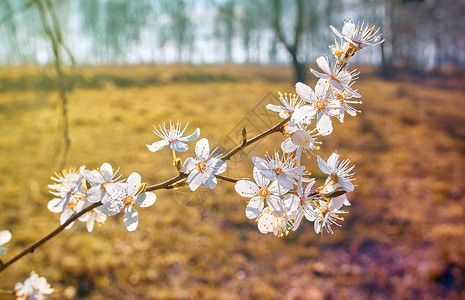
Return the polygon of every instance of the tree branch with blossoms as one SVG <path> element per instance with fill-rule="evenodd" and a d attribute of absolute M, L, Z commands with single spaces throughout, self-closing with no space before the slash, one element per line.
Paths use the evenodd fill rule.
<path fill-rule="evenodd" d="M 336 119 L 343 123 L 345 114 L 356 116 L 360 111 L 352 106 L 362 103 L 358 100 L 351 100 L 362 96 L 352 87 L 360 72 L 348 69 L 348 61 L 359 50 L 382 43 L 381 35 L 375 27 L 363 22 L 356 25 L 350 20 L 345 22 L 341 31 L 331 26 L 332 31 L 340 40 L 335 39 L 335 44 L 330 46 L 334 59 L 322 56 L 315 61 L 322 72 L 309 69 L 319 79 L 314 89 L 302 82 L 295 83 L 296 93 L 278 93 L 282 105 L 268 104 L 267 109 L 278 113 L 283 120 L 274 126 L 248 140 L 246 128 L 242 127 L 242 142 L 226 154 L 217 153 L 216 149 L 211 150 L 209 142 L 206 138 L 199 139 L 194 147 L 195 157 L 188 157 L 183 161 L 177 154 L 189 151 L 188 143 L 200 137 L 199 127 L 191 135 L 183 136 L 188 126 L 182 127 L 180 122 L 160 125 L 154 128 L 154 133 L 162 139 L 147 146 L 150 152 L 156 152 L 168 146 L 173 152 L 173 165 L 177 171 L 177 175 L 163 182 L 148 186 L 135 171 L 122 181 L 110 164 L 104 162 L 97 171 L 84 168 L 64 170 L 51 178 L 55 183 L 48 186 L 55 198 L 49 201 L 47 207 L 52 213 L 60 213 L 60 226 L 0 266 L 1 272 L 66 229 L 70 229 L 76 221 L 86 222 L 87 231 L 92 232 L 95 222 L 102 223 L 107 217 L 123 213 L 123 221 L 128 231 L 135 231 L 140 223 L 136 207 L 145 208 L 153 205 L 158 199 L 153 191 L 162 189 L 171 190 L 186 185 L 194 192 L 202 185 L 213 190 L 220 180 L 233 183 L 235 191 L 244 198 L 250 198 L 245 208 L 245 217 L 255 220 L 259 231 L 264 234 L 269 233 L 282 237 L 298 229 L 304 218 L 313 223 L 315 233 L 323 235 L 324 231 L 334 234 L 333 226 L 341 226 L 343 215 L 349 213 L 342 209 L 351 205 L 346 195 L 355 189 L 353 166 L 348 159 L 342 160 L 336 151 L 326 160 L 315 154 L 322 142 L 316 139 L 332 134 L 332 119 Z M 281 150 L 261 157 L 252 156 L 252 179 L 237 179 L 222 175 L 227 170 L 227 161 L 245 148 L 278 131 L 286 138 L 281 144 Z M 21 299 L 42 298 L 54 291 L 45 279 L 32 272 L 24 283 L 17 283 L 14 291 L 2 290 Z M 316 181 L 301 159 L 303 155 L 316 157 L 318 167 L 327 177 L 323 184 L 315 187 Z M 3 229 L 0 233 L 0 246 L 12 239 L 9 231 Z M 0 247 L 0 255 L 5 254 L 7 249 Z"/>

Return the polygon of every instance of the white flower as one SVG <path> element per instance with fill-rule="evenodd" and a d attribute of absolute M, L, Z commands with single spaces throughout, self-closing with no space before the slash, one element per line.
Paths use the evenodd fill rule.
<path fill-rule="evenodd" d="M 336 116 L 340 121 L 343 124 L 345 112 L 352 116 L 356 116 L 357 113 L 361 113 L 361 111 L 356 109 L 349 105 L 352 104 L 362 104 L 362 101 L 358 101 L 350 100 L 348 99 L 352 98 L 352 95 L 346 91 L 338 91 L 334 92 L 334 99 L 339 101 L 341 106 L 337 115 Z"/>
<path fill-rule="evenodd" d="M 255 182 L 249 180 L 243 179 L 236 182 L 235 187 L 236 192 L 240 195 L 247 198 L 251 198 L 246 208 L 246 216 L 250 219 L 257 218 L 263 210 L 265 205 L 265 200 L 268 204 L 269 201 L 278 201 L 280 200 L 279 196 L 285 194 L 288 190 L 279 187 L 277 181 L 275 181 L 270 184 L 271 181 L 261 174 L 261 172 L 256 168 L 254 168 L 253 175 Z"/>
<path fill-rule="evenodd" d="M 41 300 L 45 299 L 44 295 L 50 295 L 54 291 L 48 283 L 45 277 L 39 277 L 33 270 L 27 279 L 22 283 L 16 283 L 15 288 L 15 295 L 17 299 L 26 300 Z"/>
<path fill-rule="evenodd" d="M 328 135 L 332 133 L 333 129 L 330 117 L 338 114 L 341 106 L 339 102 L 333 99 L 333 94 L 327 81 L 319 81 L 315 88 L 315 92 L 308 86 L 300 82 L 296 83 L 296 90 L 302 99 L 311 105 L 305 105 L 294 111 L 291 119 L 294 123 L 305 124 L 309 124 L 311 119 L 316 116 L 317 121 L 316 124 L 316 128 L 321 135 Z"/>
<path fill-rule="evenodd" d="M 137 229 L 138 223 L 138 213 L 134 207 L 134 205 L 138 205 L 140 207 L 150 207 L 156 200 L 156 195 L 151 192 L 140 193 L 141 179 L 140 174 L 133 172 L 124 183 L 107 183 L 106 189 L 110 196 L 111 200 L 102 206 L 101 211 L 105 214 L 110 216 L 115 215 L 124 209 L 124 216 L 123 220 L 128 231 L 133 231 Z"/>
<path fill-rule="evenodd" d="M 92 203 L 96 203 L 101 201 L 103 204 L 107 203 L 110 199 L 105 187 L 108 183 L 115 181 L 116 172 L 113 172 L 112 166 L 107 163 L 103 163 L 99 169 L 100 170 L 83 170 L 83 175 L 88 182 L 92 185 L 86 192 L 87 199 Z"/>
<path fill-rule="evenodd" d="M 350 82 L 356 79 L 356 77 L 360 73 L 355 70 L 350 72 L 345 68 L 338 65 L 336 61 L 333 60 L 331 64 L 330 64 L 327 57 L 321 56 L 316 59 L 317 64 L 324 73 L 321 73 L 311 68 L 310 70 L 313 74 L 321 79 L 326 80 L 334 87 L 339 90 L 345 90 L 352 94 L 354 97 L 358 98 L 362 96 L 350 87 Z M 298 94 L 302 97 L 302 95 Z"/>
<path fill-rule="evenodd" d="M 106 220 L 106 215 L 102 213 L 98 207 L 97 207 L 86 213 L 78 218 L 79 221 L 84 222 L 86 223 L 86 227 L 88 231 L 89 232 L 93 232 L 94 222 L 101 223 L 105 222 Z M 85 197 L 78 202 L 76 206 L 76 210 L 77 212 L 81 211 L 91 205 L 91 201 L 90 203 Z"/>
<path fill-rule="evenodd" d="M 304 104 L 302 100 L 300 99 L 298 95 L 290 93 L 284 93 L 278 92 L 279 98 L 283 106 L 279 106 L 271 104 L 269 104 L 265 107 L 268 109 L 279 113 L 279 116 L 284 119 L 288 118 L 294 111 L 296 109 L 300 107 Z"/>
<path fill-rule="evenodd" d="M 328 47 L 332 50 L 331 51 L 335 56 L 338 61 L 340 61 L 342 57 L 346 55 L 350 44 L 345 42 L 339 43 L 335 38 L 335 45 L 331 45 Z"/>
<path fill-rule="evenodd" d="M 11 237 L 12 237 L 11 233 L 7 230 L 1 230 L 0 233 L 0 245 L 3 245 L 10 241 Z M 7 250 L 5 247 L 0 247 L 0 255 L 2 255 L 6 254 Z"/>
<path fill-rule="evenodd" d="M 74 169 L 63 170 L 61 174 L 57 173 L 51 179 L 58 183 L 50 185 L 48 187 L 55 190 L 50 192 L 52 194 L 59 197 L 52 200 L 48 203 L 48 208 L 53 212 L 62 212 L 67 206 L 70 201 L 76 202 L 82 197 L 86 195 L 85 187 L 81 170 L 84 170 L 84 165 L 79 172 Z"/>
<path fill-rule="evenodd" d="M 195 152 L 198 158 L 188 157 L 180 171 L 183 172 L 189 172 L 188 179 L 188 185 L 191 190 L 194 191 L 202 184 L 211 189 L 215 188 L 217 184 L 217 180 L 215 176 L 224 172 L 227 167 L 227 163 L 217 157 L 209 158 L 215 151 L 210 152 L 209 142 L 205 137 L 196 143 Z"/>
<path fill-rule="evenodd" d="M 190 135 L 186 137 L 182 137 L 188 125 L 188 123 L 181 131 L 181 123 L 179 122 L 173 125 L 170 121 L 170 127 L 167 131 L 165 124 L 159 126 L 159 130 L 154 126 L 154 133 L 163 139 L 150 145 L 146 145 L 150 151 L 155 152 L 161 149 L 166 146 L 170 145 L 170 148 L 178 152 L 184 152 L 188 150 L 189 146 L 183 142 L 188 142 L 193 141 L 199 137 L 200 133 L 200 129 L 198 128 Z"/>
<path fill-rule="evenodd" d="M 354 173 L 349 173 L 353 170 L 354 166 L 348 167 L 350 160 L 344 160 L 338 164 L 339 156 L 337 153 L 333 153 L 328 159 L 326 163 L 319 155 L 317 158 L 319 167 L 322 172 L 328 175 L 323 192 L 331 192 L 335 190 L 340 187 L 347 192 L 351 192 L 354 190 L 354 186 L 352 183 Z"/>
<path fill-rule="evenodd" d="M 376 29 L 376 26 L 371 26 L 363 21 L 361 25 L 359 21 L 356 26 L 350 19 L 349 22 L 344 22 L 342 32 L 330 25 L 330 27 L 335 34 L 339 37 L 351 44 L 357 48 L 357 50 L 361 49 L 365 47 L 378 45 L 384 42 L 381 38 L 380 28 Z"/>
<path fill-rule="evenodd" d="M 336 197 L 327 202 L 323 201 L 319 201 L 319 205 L 316 206 L 315 211 L 316 215 L 318 216 L 314 222 L 314 229 L 317 234 L 321 232 L 322 235 L 325 228 L 327 232 L 333 234 L 333 229 L 332 231 L 331 225 L 336 224 L 334 225 L 341 226 L 336 221 L 343 221 L 343 218 L 337 215 L 339 214 L 348 213 L 345 211 L 341 211 L 340 209 L 345 201 L 345 197 Z"/>
<path fill-rule="evenodd" d="M 293 230 L 293 224 L 291 220 L 296 205 L 298 205 L 298 202 L 294 201 L 294 198 L 290 198 L 288 197 L 283 200 L 279 198 L 271 198 L 267 201 L 268 207 L 265 208 L 258 217 L 256 221 L 257 222 L 259 231 L 264 234 L 271 232 L 276 236 L 282 237 L 283 235 L 287 235 L 292 228 Z"/>
<path fill-rule="evenodd" d="M 295 179 L 305 170 L 305 166 L 296 166 L 296 162 L 294 158 L 290 155 L 284 155 L 281 159 L 276 151 L 273 159 L 266 154 L 266 160 L 262 158 L 255 156 L 252 157 L 252 161 L 257 169 L 264 176 L 268 179 L 273 181 L 277 181 L 279 185 L 278 187 L 282 188 L 286 190 L 291 190 L 296 182 Z"/>
<path fill-rule="evenodd" d="M 295 205 L 295 211 L 293 214 L 294 222 L 294 226 L 293 231 L 297 230 L 302 220 L 303 216 L 305 216 L 307 220 L 313 222 L 317 217 L 315 210 L 315 204 L 320 197 L 318 192 L 312 188 L 316 180 L 313 178 L 305 180 L 303 177 L 300 177 L 297 187 L 297 195 L 291 194 L 286 195 L 284 199 L 286 201 L 290 201 L 286 198 L 293 198 Z M 305 181 L 307 182 L 304 189 L 303 182 Z"/>
<path fill-rule="evenodd" d="M 313 149 L 318 150 L 319 148 L 318 144 L 321 144 L 321 142 L 317 142 L 315 139 L 318 134 L 316 133 L 316 129 L 312 130 L 307 130 L 307 125 L 299 124 L 296 125 L 290 121 L 286 127 L 286 131 L 290 134 L 290 137 L 285 140 L 281 145 L 282 151 L 289 153 L 296 151 L 296 162 L 300 163 L 301 159 L 301 155 L 304 150 L 307 157 L 309 152 L 313 154 Z"/>

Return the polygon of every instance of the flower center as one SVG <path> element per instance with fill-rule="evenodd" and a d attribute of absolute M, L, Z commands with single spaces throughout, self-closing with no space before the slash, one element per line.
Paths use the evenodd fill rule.
<path fill-rule="evenodd" d="M 295 132 L 291 137 L 292 142 L 298 146 L 302 147 L 306 147 L 309 146 L 311 138 L 309 134 L 304 130 L 299 130 Z"/>
<path fill-rule="evenodd" d="M 73 210 L 76 206 L 76 202 L 72 201 L 69 201 L 66 207 L 68 209 Z"/>
<path fill-rule="evenodd" d="M 207 169 L 207 167 L 204 161 L 202 161 L 198 163 L 196 167 L 198 169 L 202 172 L 205 172 Z"/>
<path fill-rule="evenodd" d="M 315 106 L 317 110 L 321 111 L 322 110 L 326 107 L 326 104 L 324 100 L 320 100 L 316 102 L 315 101 L 314 106 Z"/>
<path fill-rule="evenodd" d="M 134 204 L 134 201 L 132 196 L 127 196 L 129 197 L 125 197 L 123 200 L 124 205 L 126 206 L 130 206 Z"/>
<path fill-rule="evenodd" d="M 339 179 L 338 175 L 336 173 L 332 173 L 329 177 L 332 182 L 337 183 L 338 183 Z"/>
<path fill-rule="evenodd" d="M 264 187 L 258 192 L 260 193 L 258 193 L 261 198 L 265 198 L 269 196 L 271 194 L 266 187 Z"/>

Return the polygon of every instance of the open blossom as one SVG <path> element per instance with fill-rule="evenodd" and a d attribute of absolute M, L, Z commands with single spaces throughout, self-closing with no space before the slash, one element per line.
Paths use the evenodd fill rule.
<path fill-rule="evenodd" d="M 124 209 L 124 216 L 123 220 L 128 231 L 133 231 L 137 229 L 138 223 L 138 213 L 134 207 L 136 205 L 140 207 L 150 207 L 156 200 L 156 195 L 151 192 L 140 193 L 141 177 L 138 173 L 133 172 L 127 179 L 126 182 L 108 183 L 106 189 L 110 196 L 111 200 L 102 206 L 101 211 L 105 214 L 110 216 L 118 214 L 122 210 Z"/>
<path fill-rule="evenodd" d="M 202 184 L 211 189 L 215 188 L 217 184 L 217 180 L 215 176 L 224 172 L 227 167 L 227 163 L 219 158 L 215 157 L 210 158 L 214 153 L 215 151 L 210 152 L 209 142 L 205 137 L 196 143 L 195 151 L 197 158 L 188 157 L 180 171 L 183 172 L 189 172 L 188 179 L 188 185 L 191 190 L 194 191 Z"/>
<path fill-rule="evenodd" d="M 335 91 L 333 96 L 335 100 L 339 101 L 340 103 L 340 108 L 336 116 L 339 120 L 343 124 L 345 112 L 352 116 L 356 116 L 358 114 L 356 113 L 361 113 L 361 111 L 356 109 L 351 106 L 353 104 L 362 104 L 362 101 L 350 100 L 348 100 L 352 98 L 352 95 L 346 91 Z"/>
<path fill-rule="evenodd" d="M 345 220 L 338 215 L 341 214 L 348 213 L 345 211 L 341 211 L 340 209 L 345 201 L 346 198 L 340 196 L 333 198 L 328 202 L 324 201 L 319 201 L 319 205 L 316 205 L 315 214 L 317 217 L 314 222 L 314 229 L 317 234 L 319 233 L 323 234 L 324 228 L 329 233 L 333 234 L 332 225 L 341 226 L 338 222 Z"/>
<path fill-rule="evenodd" d="M 61 209 L 61 212 L 65 210 L 69 202 L 76 202 L 82 197 L 86 195 L 84 180 L 82 173 L 84 166 L 78 171 L 74 169 L 63 170 L 61 174 L 57 173 L 52 179 L 57 183 L 47 186 L 50 188 L 57 191 L 51 191 L 50 193 L 58 197 L 54 199 L 49 202 L 48 207 L 52 212 L 56 212 Z"/>
<path fill-rule="evenodd" d="M 345 68 L 338 65 L 336 61 L 333 60 L 331 64 L 328 60 L 328 57 L 321 56 L 316 59 L 317 64 L 324 73 L 319 72 L 313 69 L 310 69 L 313 74 L 317 77 L 323 80 L 327 81 L 334 87 L 339 90 L 346 90 L 355 97 L 359 98 L 362 96 L 351 88 L 351 81 L 355 80 L 359 72 L 355 70 L 350 72 Z M 302 97 L 303 99 L 302 95 L 298 94 Z"/>
<path fill-rule="evenodd" d="M 318 150 L 319 148 L 318 144 L 321 144 L 321 142 L 317 142 L 315 139 L 318 134 L 315 129 L 311 130 L 307 130 L 307 125 L 301 124 L 296 124 L 289 122 L 286 127 L 286 131 L 291 135 L 281 144 L 282 151 L 289 153 L 296 152 L 296 162 L 300 164 L 302 152 L 306 152 L 307 157 L 309 152 L 313 154 L 313 150 Z"/>
<path fill-rule="evenodd" d="M 283 199 L 277 198 L 270 198 L 267 202 L 268 206 L 261 212 L 256 221 L 260 232 L 265 234 L 271 232 L 276 236 L 282 237 L 283 235 L 287 235 L 293 227 L 291 220 L 293 213 L 297 208 L 298 202 L 291 198 L 288 197 Z"/>
<path fill-rule="evenodd" d="M 294 111 L 296 109 L 297 109 L 303 105 L 304 105 L 304 102 L 300 99 L 298 95 L 290 93 L 284 93 L 278 92 L 279 98 L 283 106 L 281 106 L 270 104 L 267 105 L 266 108 L 273 111 L 278 112 L 280 117 L 284 119 L 288 118 Z"/>
<path fill-rule="evenodd" d="M 296 182 L 296 178 L 304 172 L 305 168 L 304 166 L 296 166 L 296 160 L 290 155 L 284 155 L 280 159 L 278 152 L 275 152 L 274 159 L 267 155 L 265 159 L 256 156 L 252 157 L 252 161 L 257 169 L 264 176 L 268 179 L 273 181 L 277 181 L 279 186 L 278 187 L 288 190 L 291 190 Z"/>
<path fill-rule="evenodd" d="M 6 254 L 7 250 L 5 247 L 1 247 L 1 245 L 3 245 L 10 241 L 11 237 L 12 237 L 11 233 L 7 230 L 1 230 L 0 233 L 0 255 L 2 255 Z"/>
<path fill-rule="evenodd" d="M 198 127 L 190 136 L 182 137 L 188 125 L 188 123 L 181 131 L 181 123 L 179 122 L 173 125 L 170 121 L 170 126 L 167 131 L 165 124 L 159 126 L 159 130 L 154 126 L 154 133 L 163 140 L 156 142 L 150 145 L 146 145 L 150 151 L 155 152 L 169 145 L 171 149 L 180 152 L 184 152 L 188 150 L 189 146 L 185 142 L 193 141 L 198 138 L 200 134 L 200 130 Z"/>
<path fill-rule="evenodd" d="M 291 201 L 286 198 L 291 198 L 294 203 L 294 209 L 293 213 L 294 223 L 293 231 L 297 230 L 304 216 L 309 221 L 313 222 L 316 218 L 315 207 L 314 203 L 316 203 L 320 197 L 318 192 L 313 188 L 314 182 L 315 184 L 315 179 L 305 180 L 306 183 L 304 187 L 304 179 L 302 176 L 299 180 L 296 191 L 297 195 L 293 194 L 289 194 L 285 196 L 284 201 Z"/>
<path fill-rule="evenodd" d="M 339 102 L 333 99 L 332 91 L 327 81 L 320 81 L 316 86 L 314 91 L 308 86 L 300 82 L 296 84 L 296 90 L 300 97 L 309 104 L 301 107 L 294 112 L 291 119 L 293 123 L 304 124 L 309 124 L 311 119 L 316 116 L 316 128 L 321 135 L 328 135 L 332 133 L 333 129 L 332 122 L 330 117 L 338 114 L 341 106 Z"/>
<path fill-rule="evenodd" d="M 247 198 L 251 198 L 246 208 L 246 216 L 250 219 L 257 218 L 263 210 L 265 206 L 265 202 L 274 201 L 281 201 L 279 196 L 288 192 L 289 191 L 279 187 L 277 181 L 275 181 L 270 184 L 270 180 L 261 174 L 260 170 L 254 167 L 253 171 L 253 175 L 255 182 L 249 180 L 243 179 L 236 182 L 235 187 L 236 192 L 240 195 Z"/>
<path fill-rule="evenodd" d="M 376 29 L 376 26 L 371 26 L 363 21 L 360 25 L 359 21 L 356 26 L 350 19 L 347 23 L 345 21 L 341 32 L 330 24 L 330 27 L 335 34 L 342 39 L 356 47 L 356 48 L 361 49 L 365 47 L 378 45 L 384 42 L 381 38 L 380 28 Z"/>
<path fill-rule="evenodd" d="M 100 201 L 104 204 L 110 200 L 105 188 L 108 183 L 115 181 L 116 172 L 114 172 L 111 165 L 107 163 L 103 163 L 98 170 L 83 170 L 82 173 L 86 180 L 90 183 L 91 187 L 87 190 L 86 195 L 88 200 L 92 203 L 96 203 Z"/>
<path fill-rule="evenodd" d="M 325 186 L 324 192 L 331 192 L 340 187 L 347 192 L 351 192 L 354 190 L 354 186 L 352 183 L 354 173 L 349 173 L 353 170 L 354 166 L 348 167 L 350 160 L 344 160 L 339 163 L 339 156 L 337 153 L 333 153 L 328 159 L 327 163 L 318 155 L 318 165 L 322 172 L 328 175 Z"/>
<path fill-rule="evenodd" d="M 47 206 L 50 211 L 54 213 L 61 213 L 60 220 L 60 224 L 64 224 L 72 215 L 78 212 L 76 206 L 80 200 L 86 197 L 85 179 L 82 174 L 83 167 L 81 167 L 81 171 L 77 172 L 76 170 L 64 170 L 61 174 L 57 174 L 56 177 L 51 178 L 58 183 L 48 186 L 51 188 L 56 190 L 56 192 L 52 191 L 52 194 L 59 197 L 53 199 L 48 202 Z M 71 222 L 65 229 L 69 229 L 73 226 L 74 222 Z"/>
<path fill-rule="evenodd" d="M 88 231 L 88 232 L 92 232 L 94 227 L 95 222 L 99 223 L 103 223 L 107 220 L 106 219 L 107 216 L 100 211 L 100 207 L 97 207 L 87 212 L 83 215 L 78 218 L 79 221 L 84 222 L 86 223 L 86 227 Z M 78 202 L 76 206 L 76 210 L 77 212 L 81 211 L 91 205 L 91 201 L 90 203 L 85 197 Z"/>
<path fill-rule="evenodd" d="M 22 283 L 16 283 L 15 288 L 15 295 L 17 298 L 17 300 L 41 300 L 45 299 L 44 295 L 49 295 L 53 293 L 54 289 L 49 285 L 45 277 L 39 277 L 33 270 L 27 279 Z"/>

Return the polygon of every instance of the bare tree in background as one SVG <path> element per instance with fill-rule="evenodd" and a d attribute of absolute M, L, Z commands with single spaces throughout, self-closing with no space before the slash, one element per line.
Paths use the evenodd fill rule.
<path fill-rule="evenodd" d="M 293 37 L 289 40 L 286 36 L 292 36 L 292 34 L 286 34 L 282 26 L 282 22 L 283 0 L 273 0 L 272 12 L 273 14 L 273 28 L 279 40 L 285 47 L 291 56 L 292 60 L 292 64 L 295 72 L 295 82 L 305 82 L 305 75 L 304 66 L 299 60 L 298 53 L 301 40 L 304 30 L 303 22 L 304 14 L 303 0 L 294 0 L 296 15 L 293 19 L 294 19 Z"/>

